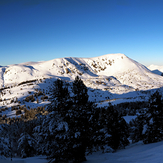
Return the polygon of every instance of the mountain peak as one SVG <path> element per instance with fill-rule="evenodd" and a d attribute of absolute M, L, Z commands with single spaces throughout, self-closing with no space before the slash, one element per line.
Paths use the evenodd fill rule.
<path fill-rule="evenodd" d="M 48 61 L 36 62 L 29 62 L 21 64 L 14 65 L 10 65 L 6 67 L 0 67 L 0 87 L 6 87 L 21 83 L 22 82 L 30 80 L 50 78 L 63 78 L 67 80 L 74 80 L 78 74 L 83 80 L 88 80 L 94 78 L 101 78 L 102 76 L 105 78 L 112 76 L 118 81 L 115 82 L 130 86 L 134 88 L 141 88 L 144 84 L 143 89 L 147 83 L 153 88 L 160 80 L 158 76 L 155 76 L 151 71 L 141 64 L 131 59 L 124 54 L 118 53 L 116 54 L 108 54 L 97 57 L 89 58 L 81 58 L 73 57 L 59 58 Z M 94 87 L 93 85 L 89 87 Z"/>
<path fill-rule="evenodd" d="M 98 58 L 110 58 L 123 57 L 128 57 L 124 54 L 120 53 L 115 53 L 111 54 L 106 54 L 101 56 L 95 57 L 94 57 L 91 59 Z"/>

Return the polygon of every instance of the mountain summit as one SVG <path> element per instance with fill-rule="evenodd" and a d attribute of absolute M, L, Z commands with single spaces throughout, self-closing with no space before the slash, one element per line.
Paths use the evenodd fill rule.
<path fill-rule="evenodd" d="M 109 54 L 101 56 L 92 58 L 82 58 L 70 57 L 54 59 L 49 61 L 39 62 L 31 62 L 0 67 L 0 88 L 16 85 L 22 82 L 33 80 L 51 78 L 63 78 L 70 81 L 74 80 L 77 75 L 81 77 L 86 83 L 85 84 L 90 87 L 95 88 L 99 86 L 98 82 L 104 82 L 103 87 L 117 86 L 122 87 L 126 86 L 130 86 L 130 88 L 137 89 L 149 89 L 157 87 L 161 87 L 163 84 L 163 78 L 151 72 L 148 68 L 141 64 L 131 59 L 123 54 Z"/>

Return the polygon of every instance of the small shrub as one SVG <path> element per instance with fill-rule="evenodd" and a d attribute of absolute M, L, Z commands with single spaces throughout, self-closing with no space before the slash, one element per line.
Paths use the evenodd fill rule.
<path fill-rule="evenodd" d="M 38 96 L 43 95 L 43 92 L 40 90 L 39 89 Z"/>
<path fill-rule="evenodd" d="M 18 115 L 22 114 L 21 110 L 16 110 L 16 115 Z"/>
<path fill-rule="evenodd" d="M 18 110 L 18 107 L 16 106 L 12 106 L 11 109 L 11 111 L 16 110 Z"/>
<path fill-rule="evenodd" d="M 7 116 L 6 115 L 5 113 L 2 117 L 2 120 L 5 120 Z"/>
<path fill-rule="evenodd" d="M 34 96 L 32 95 L 28 96 L 25 98 L 25 100 L 26 102 L 30 102 L 28 101 L 34 102 L 35 100 Z"/>
<path fill-rule="evenodd" d="M 5 108 L 1 108 L 1 111 L 5 111 Z"/>
<path fill-rule="evenodd" d="M 30 98 L 29 100 L 29 96 L 28 95 L 25 99 L 26 102 L 29 102 Z"/>
<path fill-rule="evenodd" d="M 41 97 L 41 100 L 45 101 L 43 100 L 48 99 L 48 96 L 45 95 Z"/>

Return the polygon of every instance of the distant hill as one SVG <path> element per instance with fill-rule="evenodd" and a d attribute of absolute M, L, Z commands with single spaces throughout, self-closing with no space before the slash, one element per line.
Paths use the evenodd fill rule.
<path fill-rule="evenodd" d="M 162 75 L 163 71 L 163 66 L 151 65 L 147 67 L 154 73 L 160 75 Z"/>

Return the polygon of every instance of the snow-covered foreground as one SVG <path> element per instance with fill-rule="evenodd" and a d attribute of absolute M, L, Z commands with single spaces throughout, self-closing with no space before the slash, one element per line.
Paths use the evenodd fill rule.
<path fill-rule="evenodd" d="M 87 157 L 87 159 L 88 161 L 84 163 L 163 163 L 162 155 L 163 153 L 163 141 L 161 142 L 149 144 L 145 144 L 145 145 L 141 142 L 137 143 L 137 144 L 126 147 L 126 149 L 120 150 L 115 153 L 107 153 L 103 154 L 100 152 L 94 153 L 94 154 Z"/>
<path fill-rule="evenodd" d="M 38 157 L 31 157 L 23 159 L 19 158 L 13 158 L 11 162 L 11 159 L 3 160 L 0 159 L 0 163 L 11 163 L 9 162 L 14 163 L 48 163 L 48 162 L 45 158 L 47 157 L 45 156 L 46 157 L 41 156 L 43 157 L 40 156 Z"/>
<path fill-rule="evenodd" d="M 163 163 L 162 154 L 163 156 L 163 141 L 161 142 L 149 144 L 144 144 L 141 142 L 136 143 L 129 146 L 124 149 L 118 151 L 114 153 L 107 153 L 103 154 L 102 152 L 98 152 L 94 153 L 91 155 L 87 156 L 87 161 L 83 163 Z M 31 158 L 22 159 L 14 158 L 12 162 L 13 163 L 48 163 L 48 161 L 44 158 L 46 157 L 29 157 Z M 0 160 L 0 163 L 10 163 L 10 161 L 8 160 Z"/>

